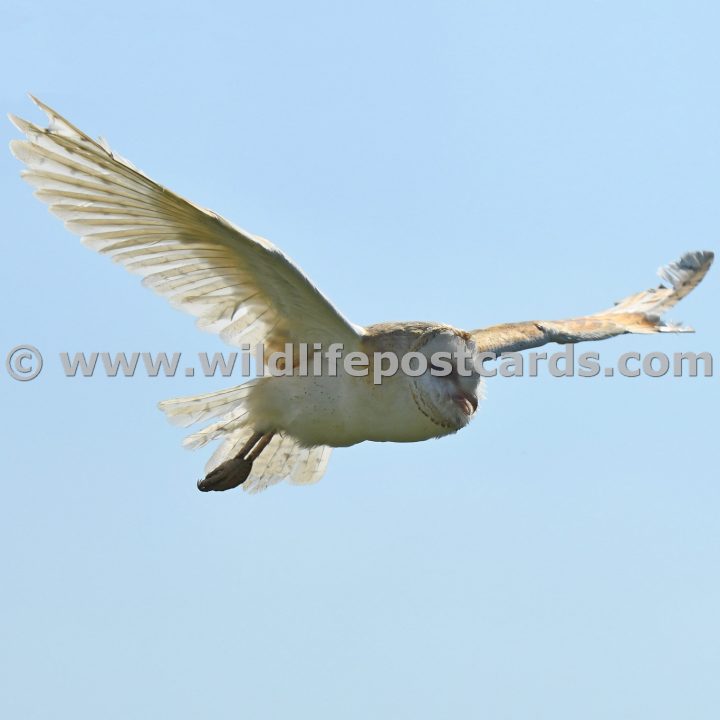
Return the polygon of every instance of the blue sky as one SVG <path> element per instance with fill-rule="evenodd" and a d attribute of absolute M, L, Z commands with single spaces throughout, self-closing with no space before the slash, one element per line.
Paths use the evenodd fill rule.
<path fill-rule="evenodd" d="M 182 430 L 168 425 L 156 408 L 157 400 L 222 387 L 227 379 L 68 379 L 50 362 L 38 380 L 22 384 L 1 376 L 4 500 L 0 506 L 3 588 L 0 606 L 0 716 L 11 718 L 530 718 L 717 718 L 720 646 L 718 382 L 716 378 L 492 379 L 476 422 L 455 437 L 416 445 L 362 445 L 334 452 L 323 482 L 307 489 L 281 485 L 253 498 L 241 492 L 202 495 L 194 488 L 207 455 L 181 449 Z M 204 3 L 198 7 L 130 1 L 121 5 L 5 2 L 0 29 L 4 109 L 39 121 L 24 93 L 33 92 L 92 135 L 100 135 L 158 181 L 282 246 L 352 321 L 440 320 L 464 327 L 586 313 L 654 283 L 654 269 L 689 249 L 719 249 L 719 7 L 711 2 Z M 224 346 L 110 263 L 86 250 L 32 196 L 9 152 L 0 155 L 4 226 L 2 351 L 30 341 L 48 357 L 74 350 L 215 352 Z M 694 336 L 619 338 L 594 347 L 613 358 L 626 351 L 711 351 L 720 360 L 718 268 L 672 315 L 698 328 Z M 18 135 L 7 123 L 5 142 Z"/>

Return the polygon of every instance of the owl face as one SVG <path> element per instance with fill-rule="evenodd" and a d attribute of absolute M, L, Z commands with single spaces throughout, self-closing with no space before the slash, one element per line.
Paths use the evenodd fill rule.
<path fill-rule="evenodd" d="M 429 333 L 427 337 L 422 337 L 413 351 L 423 354 L 427 360 L 427 369 L 423 374 L 413 378 L 412 387 L 413 396 L 418 409 L 434 423 L 445 430 L 456 431 L 468 424 L 476 412 L 482 389 L 482 379 L 473 362 L 476 351 L 474 343 L 449 330 Z"/>

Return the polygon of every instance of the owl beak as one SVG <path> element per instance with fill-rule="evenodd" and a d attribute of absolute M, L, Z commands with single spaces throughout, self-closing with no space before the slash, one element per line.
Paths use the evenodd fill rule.
<path fill-rule="evenodd" d="M 453 398 L 454 402 L 458 405 L 465 415 L 470 416 L 474 414 L 478 406 L 478 397 L 472 393 L 466 392 L 461 392 L 454 395 Z"/>

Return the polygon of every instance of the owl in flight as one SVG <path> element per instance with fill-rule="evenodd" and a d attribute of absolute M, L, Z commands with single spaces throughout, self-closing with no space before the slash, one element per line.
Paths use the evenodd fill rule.
<path fill-rule="evenodd" d="M 713 252 L 689 252 L 660 271 L 664 285 L 628 297 L 607 310 L 569 320 L 520 322 L 467 331 L 431 322 L 394 322 L 361 327 L 349 322 L 277 247 L 159 185 L 112 151 L 103 140 L 94 141 L 47 106 L 33 98 L 50 120 L 46 129 L 11 115 L 10 119 L 27 138 L 11 142 L 12 153 L 27 166 L 22 175 L 36 190 L 36 195 L 87 245 L 143 277 L 143 283 L 196 317 L 199 328 L 218 333 L 225 342 L 237 346 L 262 344 L 265 353 L 283 350 L 287 345 L 317 347 L 341 344 L 345 353 L 359 352 L 373 358 L 378 353 L 420 353 L 430 361 L 440 352 L 452 357 L 525 350 L 549 343 L 570 343 L 608 338 L 625 333 L 684 332 L 691 328 L 663 323 L 660 317 L 699 284 L 713 262 Z M 339 370 L 333 375 L 300 373 L 293 362 L 287 373 L 260 377 L 236 387 L 202 395 L 159 403 L 171 421 L 185 426 L 213 419 L 212 423 L 184 440 L 193 449 L 221 439 L 198 486 L 201 491 L 224 490 L 240 486 L 255 492 L 284 479 L 300 484 L 316 482 L 323 475 L 331 449 L 369 441 L 415 442 L 455 433 L 467 425 L 476 412 L 482 379 L 476 368 L 467 373 L 452 365 L 447 372 L 416 375 L 399 372 L 376 385 L 369 374 L 358 376 Z"/>

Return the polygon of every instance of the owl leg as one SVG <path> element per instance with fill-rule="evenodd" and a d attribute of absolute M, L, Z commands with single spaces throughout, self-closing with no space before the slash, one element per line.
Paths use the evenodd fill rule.
<path fill-rule="evenodd" d="M 253 463 L 274 437 L 274 432 L 265 433 L 255 432 L 237 455 L 218 466 L 197 484 L 199 490 L 204 492 L 211 491 L 225 491 L 239 486 L 247 479 L 251 472 Z"/>

